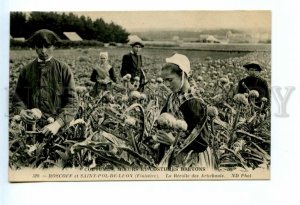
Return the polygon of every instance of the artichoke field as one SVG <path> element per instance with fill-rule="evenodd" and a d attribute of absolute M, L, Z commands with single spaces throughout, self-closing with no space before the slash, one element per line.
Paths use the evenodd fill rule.
<path fill-rule="evenodd" d="M 35 55 L 33 51 L 11 51 L 10 62 L 10 89 L 9 146 L 9 166 L 13 169 L 18 169 L 26 167 L 35 168 L 84 168 L 110 170 L 131 168 L 182 167 L 190 167 L 195 155 L 189 152 L 181 164 L 172 163 L 185 146 L 191 143 L 190 138 L 184 138 L 187 131 L 187 125 L 185 121 L 176 118 L 168 113 L 161 114 L 160 112 L 170 92 L 159 75 L 159 71 L 164 62 L 163 50 L 145 54 L 144 67 L 148 82 L 143 92 L 138 92 L 135 85 L 130 83 L 131 76 L 118 77 L 118 83 L 111 83 L 109 89 L 101 91 L 98 97 L 91 97 L 92 84 L 89 80 L 93 67 L 96 63 L 98 51 L 90 49 L 74 49 L 69 51 L 58 50 L 55 57 L 69 64 L 74 74 L 79 101 L 78 111 L 73 121 L 55 136 L 45 138 L 40 132 L 40 128 L 36 124 L 43 114 L 40 110 L 36 109 L 30 122 L 24 121 L 18 114 L 12 112 L 11 97 L 14 91 L 20 68 L 33 59 Z M 199 58 L 194 53 L 190 58 L 193 73 L 191 81 L 194 90 L 207 106 L 207 120 L 209 145 L 215 158 L 215 170 L 258 169 L 269 169 L 270 164 L 271 126 L 270 107 L 266 98 L 260 107 L 255 106 L 255 99 L 259 97 L 258 91 L 252 90 L 244 94 L 236 94 L 236 87 L 239 80 L 245 76 L 245 71 L 241 66 L 247 61 L 254 59 L 262 64 L 264 68 L 262 75 L 270 84 L 271 79 L 270 52 L 250 52 L 246 54 L 228 57 L 214 55 L 213 57 Z M 113 49 L 110 51 L 110 61 L 119 74 L 122 55 Z M 158 149 L 165 142 L 157 140 L 163 135 L 170 142 L 170 146 L 160 161 L 158 158 Z M 27 131 L 28 125 L 33 126 L 32 131 Z M 189 51 L 184 51 L 189 57 Z M 49 123 L 55 119 L 48 119 Z"/>

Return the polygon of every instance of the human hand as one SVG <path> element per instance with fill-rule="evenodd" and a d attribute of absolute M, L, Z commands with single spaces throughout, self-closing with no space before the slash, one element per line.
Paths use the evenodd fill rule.
<path fill-rule="evenodd" d="M 27 124 L 32 124 L 36 122 L 36 120 L 38 120 L 42 117 L 42 113 L 38 108 L 34 108 L 30 110 L 27 109 L 26 111 L 25 109 L 21 110 L 19 116 L 20 114 L 21 119 Z"/>
<path fill-rule="evenodd" d="M 127 87 L 129 90 L 135 90 L 135 89 L 134 85 L 130 82 L 128 82 Z"/>
<path fill-rule="evenodd" d="M 55 135 L 56 135 L 59 130 L 61 127 L 61 126 L 57 121 L 53 121 L 55 122 L 49 124 L 42 128 L 41 132 L 46 136 Z"/>
<path fill-rule="evenodd" d="M 19 116 L 20 114 L 21 120 L 27 124 L 32 124 L 36 121 L 35 120 L 32 110 L 25 109 L 21 110 Z"/>
<path fill-rule="evenodd" d="M 109 78 L 110 77 L 107 77 L 103 79 L 100 79 L 99 78 L 98 83 L 103 84 L 109 84 L 111 82 Z"/>
<path fill-rule="evenodd" d="M 159 132 L 155 135 L 151 137 L 157 142 L 169 145 L 173 144 L 175 140 L 175 138 L 171 132 L 167 133 L 164 131 L 157 131 Z"/>

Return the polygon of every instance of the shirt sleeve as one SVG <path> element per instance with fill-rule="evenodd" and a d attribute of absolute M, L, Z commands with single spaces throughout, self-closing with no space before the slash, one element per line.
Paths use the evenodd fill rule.
<path fill-rule="evenodd" d="M 265 90 L 265 96 L 268 100 L 267 104 L 270 104 L 270 101 L 269 103 L 270 99 L 270 93 L 269 86 L 266 80 L 264 79 L 262 79 L 263 86 Z"/>
<path fill-rule="evenodd" d="M 197 152 L 202 152 L 207 149 L 208 144 L 207 135 L 207 127 L 206 120 L 207 116 L 206 107 L 199 99 L 193 99 L 186 101 L 180 108 L 180 109 L 188 126 L 188 131 L 190 134 L 197 125 L 204 126 L 202 130 L 198 136 L 186 149 L 186 151 L 191 150 L 193 150 Z M 188 137 L 189 133 L 187 136 Z"/>
<path fill-rule="evenodd" d="M 122 64 L 120 73 L 122 77 L 126 75 L 128 72 L 129 74 L 129 66 L 130 68 L 129 62 L 129 58 L 127 58 L 131 56 L 125 55 L 124 55 L 122 59 Z"/>
<path fill-rule="evenodd" d="M 96 82 L 97 80 L 97 71 L 94 69 L 93 69 L 90 80 L 93 82 Z"/>
<path fill-rule="evenodd" d="M 117 81 L 116 75 L 113 67 L 111 67 L 111 69 L 109 71 L 109 75 L 112 81 L 115 82 Z"/>
<path fill-rule="evenodd" d="M 180 108 L 181 111 L 184 117 L 184 118 L 188 125 L 188 130 L 191 131 L 199 124 L 203 124 L 206 118 L 206 111 L 205 106 L 199 99 L 193 98 L 195 99 L 191 99 L 182 104 L 182 105 Z"/>
<path fill-rule="evenodd" d="M 28 102 L 29 99 L 27 97 L 28 91 L 27 87 L 28 88 L 27 82 L 25 77 L 26 71 L 26 70 L 27 69 L 23 68 L 20 73 L 18 79 L 14 95 L 12 101 L 13 99 L 13 111 L 15 114 L 19 114 L 22 109 L 27 109 L 27 107 L 25 103 L 23 102 Z"/>
<path fill-rule="evenodd" d="M 239 81 L 238 84 L 237 89 L 237 93 L 241 93 L 242 94 L 247 92 L 246 88 L 243 86 L 243 84 L 245 80 L 243 79 Z"/>
<path fill-rule="evenodd" d="M 75 83 L 74 79 L 73 74 L 70 69 L 66 66 L 66 67 L 63 71 L 64 86 L 64 90 L 62 98 L 62 107 L 60 110 L 57 121 L 59 122 L 61 126 L 63 126 L 73 120 L 77 112 L 78 104 L 78 98 L 77 94 L 75 90 Z"/>

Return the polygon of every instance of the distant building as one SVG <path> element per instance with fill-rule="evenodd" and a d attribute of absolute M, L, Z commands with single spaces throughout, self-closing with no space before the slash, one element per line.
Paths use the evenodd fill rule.
<path fill-rule="evenodd" d="M 200 34 L 200 41 L 206 43 L 220 43 L 220 40 L 219 40 L 215 37 L 213 35 L 207 34 Z"/>
<path fill-rule="evenodd" d="M 212 35 L 210 35 L 206 38 L 206 42 L 209 43 L 219 43 L 221 42 Z"/>
<path fill-rule="evenodd" d="M 203 42 L 206 41 L 207 37 L 208 39 L 209 34 L 200 34 L 199 38 L 201 39 L 199 40 Z"/>
<path fill-rule="evenodd" d="M 63 32 L 63 33 L 67 38 L 68 40 L 73 41 L 82 41 L 83 39 L 75 32 Z"/>

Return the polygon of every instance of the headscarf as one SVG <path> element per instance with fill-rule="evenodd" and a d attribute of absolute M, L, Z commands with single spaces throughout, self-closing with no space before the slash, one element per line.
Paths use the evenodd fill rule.
<path fill-rule="evenodd" d="M 108 59 L 108 52 L 100 52 L 99 54 L 99 58 L 104 57 L 106 60 L 104 64 L 100 64 L 100 62 L 97 66 L 97 69 L 101 69 L 105 71 L 107 74 L 108 77 L 110 75 L 108 74 L 109 70 L 113 67 L 109 64 Z"/>
<path fill-rule="evenodd" d="M 99 58 L 104 57 L 107 61 L 108 59 L 108 52 L 100 52 L 99 54 Z"/>
<path fill-rule="evenodd" d="M 172 63 L 178 65 L 178 66 L 183 72 L 182 71 L 181 81 L 181 85 L 180 90 L 183 86 L 185 77 L 185 74 L 188 78 L 189 77 L 191 73 L 190 65 L 190 61 L 189 60 L 185 55 L 179 54 L 177 54 L 177 53 L 172 56 L 168 58 L 166 58 L 166 62 L 168 63 Z"/>

